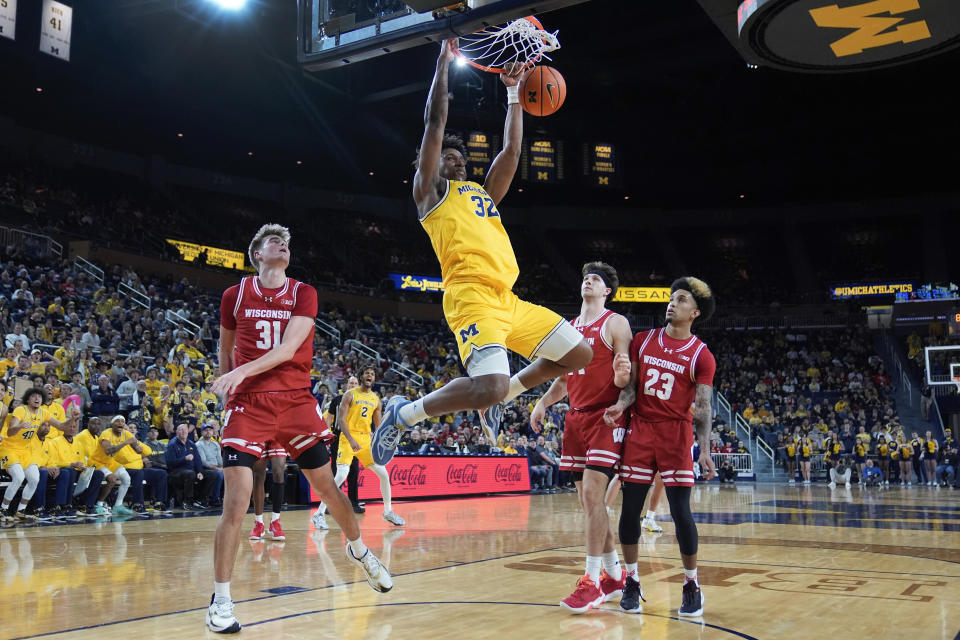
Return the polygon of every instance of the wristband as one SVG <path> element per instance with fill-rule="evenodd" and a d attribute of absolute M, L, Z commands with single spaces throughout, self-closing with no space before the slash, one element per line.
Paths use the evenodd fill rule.
<path fill-rule="evenodd" d="M 519 86 L 515 85 L 506 87 L 507 97 L 507 104 L 510 105 L 515 104 L 519 104 Z"/>

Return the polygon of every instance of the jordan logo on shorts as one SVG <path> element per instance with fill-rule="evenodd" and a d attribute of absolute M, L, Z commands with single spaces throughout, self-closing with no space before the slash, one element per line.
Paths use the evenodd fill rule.
<path fill-rule="evenodd" d="M 460 331 L 460 336 L 462 343 L 466 344 L 471 336 L 472 337 L 479 335 L 479 331 L 475 322 L 466 329 Z"/>

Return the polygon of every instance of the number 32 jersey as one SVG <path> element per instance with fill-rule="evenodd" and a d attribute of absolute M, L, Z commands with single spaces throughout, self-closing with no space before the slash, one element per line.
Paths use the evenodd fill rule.
<path fill-rule="evenodd" d="M 644 422 L 691 420 L 690 408 L 695 399 L 697 383 L 712 386 L 716 367 L 715 358 L 703 341 L 693 335 L 687 340 L 676 340 L 667 335 L 665 327 L 637 334 L 633 339 L 630 349 L 631 361 L 638 365 L 638 382 L 637 397 L 633 411 L 634 418 Z"/>
<path fill-rule="evenodd" d="M 316 290 L 310 285 L 288 278 L 282 287 L 271 290 L 261 287 L 256 276 L 242 278 L 240 284 L 226 289 L 221 300 L 221 327 L 235 332 L 234 366 L 238 367 L 268 353 L 279 345 L 291 317 L 304 316 L 311 318 L 311 330 L 296 351 L 292 359 L 260 374 L 246 378 L 235 390 L 234 394 L 294 390 L 309 388 L 313 351 L 313 320 L 316 316 L 318 306 Z"/>

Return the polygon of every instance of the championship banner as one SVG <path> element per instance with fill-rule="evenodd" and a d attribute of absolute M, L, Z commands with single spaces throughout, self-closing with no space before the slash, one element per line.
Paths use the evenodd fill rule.
<path fill-rule="evenodd" d="M 905 294 L 911 294 L 914 289 L 913 283 L 900 281 L 898 282 L 886 282 L 859 284 L 844 284 L 832 286 L 830 292 L 833 299 L 840 300 L 855 298 L 868 297 L 887 296 Z"/>
<path fill-rule="evenodd" d="M 555 183 L 564 179 L 562 159 L 562 142 L 545 139 L 533 139 L 525 146 L 521 163 L 521 179 L 536 183 Z"/>
<path fill-rule="evenodd" d="M 613 301 L 618 302 L 647 303 L 669 303 L 671 294 L 669 287 L 627 287 L 621 286 L 618 289 Z"/>
<path fill-rule="evenodd" d="M 16 18 L 17 0 L 0 0 L 0 37 L 5 37 L 14 40 L 16 28 Z"/>
<path fill-rule="evenodd" d="M 44 0 L 43 11 L 41 17 L 40 51 L 66 61 L 70 61 L 70 49 L 72 26 L 72 8 L 55 0 Z"/>
<path fill-rule="evenodd" d="M 617 169 L 616 160 L 616 153 L 614 145 L 607 143 L 598 143 L 591 145 L 584 145 L 584 175 L 588 177 L 592 186 L 605 187 L 611 187 L 620 186 L 620 176 Z"/>
<path fill-rule="evenodd" d="M 492 162 L 492 146 L 490 138 L 484 132 L 470 132 L 467 137 L 466 144 L 467 149 L 468 179 L 482 184 L 485 179 L 488 169 Z"/>
<path fill-rule="evenodd" d="M 387 466 L 390 477 L 393 499 L 529 491 L 531 487 L 527 459 L 521 456 L 412 456 L 396 455 Z M 378 477 L 370 470 L 365 468 L 360 471 L 358 479 L 359 500 L 373 500 L 381 498 Z M 321 500 L 311 487 L 310 498 L 313 503 Z"/>
<path fill-rule="evenodd" d="M 234 269 L 241 271 L 245 270 L 244 263 L 245 253 L 167 238 L 167 242 L 175 246 L 184 260 L 190 262 L 196 261 L 202 251 L 206 251 L 206 265 L 217 266 Z"/>
<path fill-rule="evenodd" d="M 389 277 L 395 284 L 396 289 L 403 290 L 414 290 L 424 292 L 443 292 L 443 286 L 442 279 L 438 277 L 404 274 L 390 273 Z"/>

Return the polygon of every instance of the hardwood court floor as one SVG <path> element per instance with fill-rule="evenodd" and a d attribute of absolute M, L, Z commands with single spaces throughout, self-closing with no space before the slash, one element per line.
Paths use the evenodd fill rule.
<path fill-rule="evenodd" d="M 582 520 L 575 495 L 515 496 L 395 504 L 409 524 L 398 530 L 381 519 L 382 506 L 372 503 L 360 518 L 365 540 L 393 570 L 396 588 L 388 594 L 375 594 L 345 557 L 340 531 L 315 532 L 304 509 L 283 513 L 287 543 L 243 541 L 232 586 L 244 638 L 393 638 L 601 639 L 656 638 L 791 638 L 830 635 L 880 638 L 907 632 L 911 640 L 956 639 L 960 630 L 960 491 L 924 487 L 858 490 L 744 484 L 737 487 L 695 487 L 693 507 L 700 525 L 700 577 L 706 601 L 703 621 L 677 618 L 682 572 L 669 515 L 660 515 L 665 534 L 643 538 L 639 571 L 647 599 L 642 616 L 619 613 L 616 602 L 578 617 L 556 606 L 583 571 Z M 212 588 L 211 543 L 216 516 L 0 529 L 0 638 L 213 638 L 202 624 Z"/>

